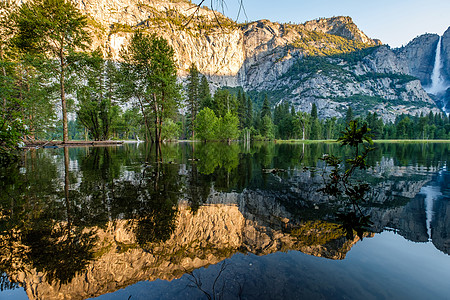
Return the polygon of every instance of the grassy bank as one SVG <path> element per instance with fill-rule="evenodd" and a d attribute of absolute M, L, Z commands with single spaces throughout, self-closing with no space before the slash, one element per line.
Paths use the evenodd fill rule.
<path fill-rule="evenodd" d="M 439 140 L 413 139 L 415 140 L 409 139 L 393 139 L 391 140 L 374 140 L 373 139 L 374 143 L 450 143 L 450 139 L 444 140 Z M 297 140 L 294 139 L 290 140 L 274 140 L 275 143 L 302 143 L 306 144 L 321 143 L 334 143 L 338 142 L 335 140 Z"/>

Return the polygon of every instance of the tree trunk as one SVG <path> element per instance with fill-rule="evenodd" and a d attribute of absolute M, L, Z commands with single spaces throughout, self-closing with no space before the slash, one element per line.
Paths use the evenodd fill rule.
<path fill-rule="evenodd" d="M 60 55 L 60 88 L 61 100 L 63 123 L 63 143 L 66 143 L 68 140 L 68 123 L 67 108 L 65 96 L 65 85 L 64 87 L 65 80 L 64 75 L 65 69 L 64 56 L 62 47 L 61 46 Z"/>
<path fill-rule="evenodd" d="M 6 98 L 7 97 L 3 96 L 3 118 L 5 118 L 6 114 L 6 107 L 7 101 L 6 103 Z M 5 78 L 6 81 L 6 70 L 4 66 L 2 64 L 2 71 L 3 75 Z M 3 49 L 0 49 L 0 60 L 3 61 Z"/>
<path fill-rule="evenodd" d="M 69 168 L 70 162 L 69 155 L 69 151 L 68 147 L 64 147 L 64 160 L 65 174 L 64 191 L 66 207 L 68 226 L 71 222 L 70 206 L 69 193 L 69 187 L 70 183 L 69 178 Z"/>
<path fill-rule="evenodd" d="M 303 121 L 302 124 L 302 140 L 305 140 L 305 127 Z"/>
<path fill-rule="evenodd" d="M 156 94 L 153 94 L 154 111 L 155 115 L 155 141 L 158 145 L 161 141 L 160 130 L 158 127 L 159 127 L 161 123 L 161 119 L 159 115 L 159 109 L 158 105 L 156 101 Z"/>
<path fill-rule="evenodd" d="M 145 134 L 145 140 L 148 141 L 149 141 L 151 137 L 149 137 L 150 130 L 149 126 L 149 122 L 146 114 L 144 108 L 142 101 L 139 96 L 138 98 L 137 96 L 140 105 L 142 116 L 143 114 L 145 126 L 146 127 Z"/>

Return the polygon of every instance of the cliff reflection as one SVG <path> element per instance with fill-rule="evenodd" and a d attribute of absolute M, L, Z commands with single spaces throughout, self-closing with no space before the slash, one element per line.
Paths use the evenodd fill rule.
<path fill-rule="evenodd" d="M 219 262 L 239 252 L 263 255 L 279 251 L 298 250 L 308 254 L 334 259 L 343 259 L 358 239 L 348 240 L 332 216 L 342 208 L 342 203 L 332 203 L 317 191 L 323 183 L 321 175 L 322 167 L 317 161 L 322 154 L 342 150 L 334 144 L 296 145 L 255 144 L 251 149 L 244 149 L 239 145 L 226 146 L 222 144 L 201 145 L 181 144 L 155 149 L 142 144 L 107 148 L 72 148 L 30 152 L 21 166 L 1 170 L 0 187 L 0 245 L 1 249 L 0 270 L 9 276 L 1 282 L 5 288 L 18 282 L 25 288 L 31 299 L 54 299 L 60 292 L 81 299 L 113 291 L 142 280 L 173 279 L 198 268 Z M 371 164 L 371 169 L 363 174 L 373 187 L 371 202 L 362 208 L 373 218 L 375 233 L 391 228 L 410 240 L 424 242 L 428 240 L 426 210 L 421 190 L 446 163 L 449 145 L 431 144 L 424 151 L 421 145 L 391 145 L 379 145 Z M 449 253 L 448 224 L 448 193 L 434 204 L 435 216 L 431 223 L 433 243 L 442 251 Z M 448 172 L 444 177 L 442 187 L 448 186 Z M 283 170 L 279 172 L 266 172 L 267 168 Z M 403 158 L 409 153 L 414 153 L 415 157 Z M 435 153 L 426 157 L 422 151 Z"/>

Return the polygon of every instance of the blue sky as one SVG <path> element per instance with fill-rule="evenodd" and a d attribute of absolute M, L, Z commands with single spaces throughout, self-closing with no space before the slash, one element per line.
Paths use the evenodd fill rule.
<path fill-rule="evenodd" d="M 376 1 L 358 0 L 268 0 L 243 0 L 246 13 L 249 21 L 253 21 L 261 19 L 268 19 L 272 21 L 300 23 L 321 17 L 344 16 L 352 17 L 357 26 L 370 37 L 380 39 L 383 43 L 388 44 L 392 47 L 399 47 L 406 44 L 416 36 L 426 33 L 437 33 L 441 35 L 450 25 L 450 0 L 380 0 Z M 217 9 L 232 19 L 236 19 L 240 0 L 225 0 L 226 6 L 222 12 L 221 8 Z M 211 1 L 216 7 L 218 0 L 205 0 L 204 4 L 211 8 Z M 245 17 L 241 14 L 239 21 L 244 21 Z M 192 3 L 199 3 L 201 0 L 193 0 Z"/>

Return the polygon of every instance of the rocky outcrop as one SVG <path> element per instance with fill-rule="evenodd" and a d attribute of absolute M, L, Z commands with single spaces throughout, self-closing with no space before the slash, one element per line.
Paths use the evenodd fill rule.
<path fill-rule="evenodd" d="M 275 90 L 284 97 L 281 101 L 290 101 L 301 111 L 310 111 L 312 103 L 316 103 L 319 113 L 323 118 L 332 117 L 342 117 L 349 105 L 358 113 L 363 114 L 368 111 L 375 112 L 382 117 L 385 122 L 393 122 L 396 116 L 403 113 L 413 115 L 430 112 L 437 113 L 441 112 L 436 107 L 434 102 L 423 89 L 419 81 L 407 75 L 407 66 L 400 61 L 391 49 L 385 46 L 381 46 L 355 63 L 350 58 L 323 58 L 310 61 L 306 58 L 302 61 L 297 62 L 297 66 L 304 72 L 301 76 L 288 76 L 283 81 L 271 88 L 268 84 L 260 84 L 261 89 Z M 295 65 L 289 72 L 294 74 L 296 67 Z M 304 67 L 309 65 L 309 69 Z"/>
<path fill-rule="evenodd" d="M 441 51 L 441 58 L 443 63 L 441 72 L 444 77 L 444 80 L 448 83 L 450 83 L 450 26 L 444 33 L 442 37 L 441 46 L 442 47 Z M 446 102 L 449 103 L 450 105 L 450 102 Z"/>
<path fill-rule="evenodd" d="M 418 78 L 423 86 L 427 86 L 431 85 L 431 75 L 433 70 L 436 53 L 436 48 L 439 38 L 438 34 L 425 34 L 415 38 L 405 46 L 396 50 L 399 59 L 403 64 L 407 66 L 407 73 L 412 75 Z"/>
<path fill-rule="evenodd" d="M 293 103 L 297 110 L 309 111 L 313 102 L 317 104 L 321 118 L 341 117 L 350 105 L 356 113 L 377 112 L 386 121 L 393 121 L 397 115 L 404 113 L 414 115 L 422 113 L 439 112 L 433 101 L 423 90 L 419 82 L 400 80 L 386 77 L 381 79 L 367 78 L 363 80 L 355 77 L 370 74 L 412 74 L 427 83 L 429 79 L 429 68 L 421 56 L 429 58 L 428 49 L 420 50 L 413 45 L 422 45 L 426 39 L 420 39 L 402 51 L 400 59 L 388 47 L 380 47 L 370 56 L 362 55 L 355 66 L 348 66 L 345 60 L 336 60 L 332 56 L 382 44 L 377 40 L 370 39 L 355 25 L 350 17 L 338 17 L 319 19 L 300 24 L 280 24 L 265 20 L 242 24 L 237 24 L 224 16 L 207 8 L 193 9 L 193 4 L 187 1 L 151 0 L 146 1 L 126 0 L 88 0 L 78 2 L 78 7 L 92 18 L 91 27 L 96 36 L 91 46 L 102 48 L 114 58 L 118 60 L 121 48 L 126 46 L 133 31 L 139 28 L 165 37 L 174 48 L 180 76 L 184 77 L 192 63 L 196 64 L 201 73 L 206 74 L 215 88 L 222 86 L 242 86 L 245 90 L 269 93 L 273 105 L 285 101 Z M 319 69 L 312 75 L 305 70 L 291 69 L 296 65 L 306 64 L 305 57 L 318 55 L 331 57 L 326 63 L 340 69 L 343 65 L 347 74 L 327 74 Z"/>
<path fill-rule="evenodd" d="M 328 19 L 327 18 L 323 18 L 316 20 L 309 21 L 304 23 L 305 29 L 311 31 L 315 31 L 335 35 L 343 37 L 347 39 L 353 40 L 371 45 L 377 45 L 382 43 L 378 40 L 373 40 L 363 33 L 356 25 L 350 17 L 337 17 Z"/>
<path fill-rule="evenodd" d="M 350 17 L 336 17 L 319 19 L 300 24 L 281 24 L 265 20 L 242 24 L 238 24 L 219 13 L 205 7 L 197 9 L 189 0 L 84 0 L 77 2 L 78 9 L 90 16 L 89 26 L 94 36 L 91 47 L 101 49 L 113 59 L 120 59 L 120 50 L 127 45 L 134 31 L 138 29 L 162 36 L 173 46 L 178 67 L 178 74 L 182 79 L 186 76 L 190 66 L 194 63 L 202 74 L 207 75 L 214 89 L 223 86 L 242 86 L 246 91 L 269 93 L 273 106 L 284 101 L 294 104 L 296 110 L 309 111 L 313 102 L 318 106 L 320 118 L 341 117 L 350 105 L 356 114 L 365 114 L 369 111 L 379 113 L 385 122 L 393 121 L 397 115 L 404 113 L 414 115 L 440 112 L 433 100 L 424 92 L 422 85 L 429 85 L 437 39 L 437 35 L 428 34 L 417 38 L 405 47 L 395 52 L 387 47 L 380 47 L 370 55 L 360 49 L 382 45 L 380 41 L 372 39 L 359 30 Z M 327 58 L 325 65 L 316 65 L 313 71 L 308 70 L 308 57 Z M 447 35 L 442 43 L 445 55 L 449 56 Z M 405 74 L 417 77 L 421 81 L 398 79 Z M 338 58 L 344 53 L 354 53 L 349 59 Z M 341 72 L 327 73 L 330 68 L 335 70 L 343 68 L 345 75 Z"/>

